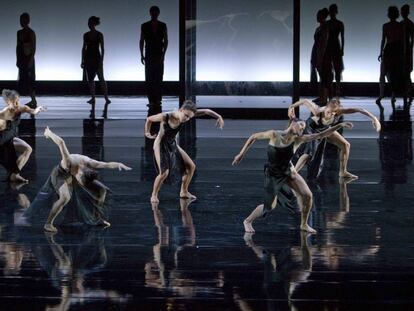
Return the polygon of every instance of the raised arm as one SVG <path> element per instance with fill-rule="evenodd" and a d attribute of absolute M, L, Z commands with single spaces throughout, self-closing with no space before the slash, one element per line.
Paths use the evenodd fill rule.
<path fill-rule="evenodd" d="M 311 101 L 307 99 L 302 99 L 290 105 L 288 109 L 288 115 L 291 119 L 296 117 L 294 109 L 303 105 L 308 108 L 310 112 L 314 115 L 318 115 L 319 113 L 319 106 L 318 106 L 314 103 Z"/>
<path fill-rule="evenodd" d="M 381 125 L 378 119 L 371 113 L 365 109 L 363 108 L 355 107 L 357 108 L 352 107 L 350 108 L 341 108 L 339 114 L 347 114 L 360 113 L 370 118 L 372 122 L 374 128 L 378 133 L 381 129 Z"/>
<path fill-rule="evenodd" d="M 325 138 L 329 136 L 334 132 L 340 129 L 341 128 L 347 128 L 351 129 L 353 126 L 353 124 L 349 122 L 343 122 L 333 126 L 326 130 L 322 132 L 314 134 L 303 135 L 303 136 L 298 137 L 298 139 L 300 143 L 307 142 L 318 139 L 322 139 Z"/>
<path fill-rule="evenodd" d="M 152 135 L 150 132 L 151 127 L 152 123 L 157 122 L 161 122 L 164 120 L 165 116 L 162 112 L 158 114 L 147 117 L 144 130 L 144 134 L 147 138 L 151 139 L 155 139 L 157 136 L 156 134 Z"/>
<path fill-rule="evenodd" d="M 86 157 L 85 164 L 89 167 L 95 169 L 117 169 L 120 171 L 124 170 L 127 171 L 131 170 L 133 169 L 127 166 L 122 163 L 118 162 L 107 162 L 99 161 Z"/>
<path fill-rule="evenodd" d="M 241 150 L 238 155 L 236 155 L 233 161 L 232 165 L 236 165 L 240 163 L 244 156 L 256 140 L 267 140 L 272 141 L 276 140 L 276 138 L 278 134 L 277 132 L 273 130 L 268 130 L 270 131 L 256 133 L 251 135 L 246 142 Z"/>
<path fill-rule="evenodd" d="M 224 121 L 221 115 L 220 115 L 212 110 L 208 109 L 197 109 L 197 112 L 195 113 L 195 117 L 203 116 L 206 115 L 211 117 L 217 119 L 217 121 L 216 125 L 221 129 L 223 129 L 224 125 Z"/>

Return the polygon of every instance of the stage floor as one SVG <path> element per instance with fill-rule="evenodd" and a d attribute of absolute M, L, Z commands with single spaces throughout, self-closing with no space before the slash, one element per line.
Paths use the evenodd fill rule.
<path fill-rule="evenodd" d="M 50 103 L 48 112 L 36 119 L 22 120 L 21 136 L 34 147 L 34 152 L 22 174 L 31 181 L 20 189 L 1 182 L 0 186 L 0 310 L 45 310 L 52 307 L 61 310 L 253 310 L 410 310 L 414 305 L 414 239 L 414 169 L 412 161 L 412 124 L 410 116 L 399 110 L 392 114 L 386 109 L 382 134 L 376 133 L 369 122 L 358 116 L 346 118 L 355 122 L 355 128 L 343 134 L 352 142 L 349 170 L 361 177 L 350 184 L 338 183 L 337 172 L 338 161 L 333 148 L 326 159 L 323 173 L 319 181 L 309 183 L 314 195 L 314 206 L 310 223 L 319 231 L 316 235 L 301 234 L 298 229 L 299 217 L 286 210 L 276 210 L 265 220 L 258 220 L 255 235 L 244 234 L 242 221 L 263 198 L 263 166 L 266 156 L 266 144 L 256 143 L 239 167 L 231 167 L 232 159 L 252 132 L 285 126 L 287 121 L 228 120 L 224 130 L 215 129 L 213 120 L 197 120 L 197 139 L 183 135 L 180 140 L 198 166 L 190 191 L 198 196 L 198 201 L 189 204 L 178 199 L 178 187 L 167 185 L 162 188 L 159 206 L 151 205 L 149 201 L 155 171 L 150 147 L 145 145 L 143 135 L 145 104 L 141 109 L 120 103 L 113 105 L 113 118 L 89 120 L 87 110 L 78 112 L 68 99 L 67 105 L 59 106 L 60 116 L 52 109 L 56 104 Z M 100 160 L 121 161 L 133 168 L 131 172 L 101 171 L 102 181 L 113 190 L 108 199 L 111 227 L 105 229 L 86 227 L 62 227 L 57 234 L 45 234 L 40 226 L 24 226 L 19 222 L 23 207 L 29 205 L 59 160 L 57 147 L 40 135 L 47 125 L 64 138 L 71 152 L 84 154 Z M 6 177 L 2 168 L 0 178 Z"/>

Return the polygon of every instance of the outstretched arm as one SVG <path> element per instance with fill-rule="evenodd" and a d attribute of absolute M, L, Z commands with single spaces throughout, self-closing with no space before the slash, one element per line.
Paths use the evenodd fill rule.
<path fill-rule="evenodd" d="M 122 163 L 118 162 L 107 162 L 99 161 L 89 158 L 88 157 L 85 164 L 89 167 L 95 169 L 117 169 L 120 171 L 124 170 L 128 171 L 133 169 L 127 166 Z"/>
<path fill-rule="evenodd" d="M 197 109 L 197 112 L 195 113 L 195 117 L 206 115 L 211 117 L 217 119 L 217 121 L 216 125 L 221 129 L 223 129 L 224 125 L 224 121 L 221 115 L 220 115 L 212 110 L 208 109 Z"/>
<path fill-rule="evenodd" d="M 347 114 L 360 113 L 370 118 L 372 122 L 374 128 L 378 133 L 381 129 L 381 125 L 378 119 L 371 113 L 365 109 L 361 108 L 342 108 L 339 113 L 340 114 Z"/>
<path fill-rule="evenodd" d="M 240 163 L 244 156 L 252 145 L 253 145 L 256 140 L 276 140 L 277 135 L 278 135 L 276 131 L 272 130 L 268 130 L 270 131 L 256 133 L 251 135 L 246 142 L 241 150 L 238 155 L 236 155 L 233 161 L 232 165 L 236 165 Z"/>
<path fill-rule="evenodd" d="M 34 115 L 36 115 L 40 113 L 40 112 L 47 111 L 47 108 L 42 106 L 40 106 L 34 109 L 32 109 L 27 106 L 21 106 L 21 110 L 20 108 L 21 113 L 28 113 Z"/>
<path fill-rule="evenodd" d="M 144 134 L 147 138 L 151 139 L 155 139 L 157 136 L 155 133 L 153 136 L 150 132 L 151 127 L 152 123 L 157 122 L 161 122 L 163 121 L 165 116 L 162 112 L 158 114 L 147 117 L 144 130 Z"/>
<path fill-rule="evenodd" d="M 327 137 L 331 135 L 334 132 L 343 127 L 351 129 L 353 126 L 353 124 L 349 122 L 343 122 L 341 123 L 331 127 L 328 129 L 322 132 L 314 134 L 305 135 L 298 137 L 298 139 L 300 143 L 307 142 L 318 139 L 322 139 Z"/>
<path fill-rule="evenodd" d="M 289 106 L 288 113 L 289 118 L 291 119 L 296 117 L 294 109 L 303 105 L 308 108 L 310 112 L 314 115 L 317 115 L 319 112 L 319 106 L 318 106 L 314 103 L 311 101 L 307 99 L 302 99 Z"/>

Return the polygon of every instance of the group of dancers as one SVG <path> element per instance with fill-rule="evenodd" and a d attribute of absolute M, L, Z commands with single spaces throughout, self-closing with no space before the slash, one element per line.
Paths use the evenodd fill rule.
<path fill-rule="evenodd" d="M 412 103 L 413 97 L 413 91 L 411 77 L 413 65 L 414 24 L 409 17 L 410 11 L 410 6 L 406 4 L 399 9 L 395 6 L 388 7 L 388 17 L 390 21 L 383 25 L 382 36 L 380 51 L 378 58 L 380 62 L 379 96 L 376 102 L 382 110 L 381 100 L 385 97 L 385 83 L 387 79 L 390 84 L 392 92 L 392 101 L 393 108 L 395 108 L 396 96 L 402 94 L 406 108 Z M 317 20 L 319 25 L 315 31 L 314 38 L 314 43 L 311 55 L 311 82 L 316 83 L 319 75 L 319 101 L 325 105 L 329 97 L 340 96 L 340 84 L 344 67 L 343 61 L 345 41 L 345 30 L 344 23 L 337 19 L 338 11 L 338 7 L 335 3 L 326 8 L 320 9 L 317 13 Z M 397 21 L 401 14 L 402 20 Z M 334 78 L 336 83 L 333 84 Z"/>
<path fill-rule="evenodd" d="M 312 205 L 312 194 L 304 179 L 299 173 L 304 165 L 308 165 L 308 173 L 313 170 L 319 170 L 326 142 L 336 145 L 340 151 L 340 163 L 339 178 L 352 179 L 358 178 L 347 170 L 350 148 L 350 143 L 337 132 L 342 128 L 353 128 L 350 122 L 341 122 L 340 117 L 346 114 L 360 113 L 370 118 L 376 131 L 380 131 L 381 125 L 376 117 L 362 108 L 343 108 L 338 99 L 331 99 L 326 106 L 321 107 L 306 99 L 302 99 L 288 107 L 288 115 L 290 120 L 287 128 L 283 130 L 271 130 L 251 135 L 241 150 L 234 158 L 233 165 L 239 164 L 249 149 L 256 140 L 267 140 L 269 144 L 267 152 L 268 158 L 265 168 L 264 203 L 258 206 L 254 210 L 244 221 L 245 232 L 254 232 L 252 224 L 257 218 L 265 216 L 278 205 L 284 205 L 287 199 L 283 190 L 293 190 L 302 214 L 300 229 L 314 233 L 314 229 L 309 226 L 308 220 Z M 45 221 L 44 229 L 48 231 L 57 231 L 54 223 L 61 224 L 70 223 L 75 221 L 92 225 L 109 226 L 105 205 L 106 196 L 109 189 L 99 181 L 97 169 L 108 169 L 131 170 L 131 168 L 119 162 L 101 162 L 79 154 L 71 154 L 67 148 L 64 140 L 47 127 L 44 132 L 44 136 L 56 144 L 60 151 L 61 159 L 25 214 L 26 218 L 37 223 Z M 184 123 L 195 117 L 209 116 L 217 120 L 217 126 L 221 129 L 225 126 L 222 116 L 209 109 L 198 109 L 192 101 L 186 100 L 178 110 L 150 116 L 146 120 L 144 132 L 146 138 L 155 140 L 153 145 L 155 165 L 158 173 L 155 179 L 150 200 L 153 204 L 159 202 L 158 194 L 164 182 L 168 179 L 173 182 L 181 180 L 180 198 L 195 200 L 196 196 L 188 191 L 196 166 L 188 154 L 177 144 L 176 139 Z M 28 182 L 20 174 L 32 151 L 31 147 L 16 135 L 21 113 L 37 114 L 47 110 L 41 106 L 34 109 L 19 104 L 19 94 L 12 90 L 3 90 L 2 94 L 7 107 L 0 111 L 1 138 L 0 153 L 0 163 L 7 169 L 9 182 Z M 300 106 L 308 108 L 312 115 L 305 121 L 296 118 L 294 110 Z M 160 123 L 159 133 L 151 133 L 152 123 Z"/>

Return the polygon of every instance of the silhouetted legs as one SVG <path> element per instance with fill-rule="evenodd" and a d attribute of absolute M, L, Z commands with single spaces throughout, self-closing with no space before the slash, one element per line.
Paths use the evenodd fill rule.
<path fill-rule="evenodd" d="M 149 103 L 148 106 L 150 109 L 154 107 L 160 107 L 162 103 L 162 87 L 163 81 L 164 65 L 162 61 L 158 60 L 154 60 L 148 59 L 145 63 L 145 74 L 147 93 Z"/>
<path fill-rule="evenodd" d="M 104 77 L 103 71 L 103 67 L 101 64 L 97 69 L 89 68 L 86 69 L 88 77 L 88 85 L 91 96 L 91 98 L 88 102 L 88 103 L 93 104 L 95 103 L 95 98 L 96 92 L 95 83 L 94 78 L 95 80 L 95 71 L 97 75 L 99 80 L 101 89 L 105 99 L 105 104 L 107 104 L 111 103 L 108 96 L 107 84 Z"/>

